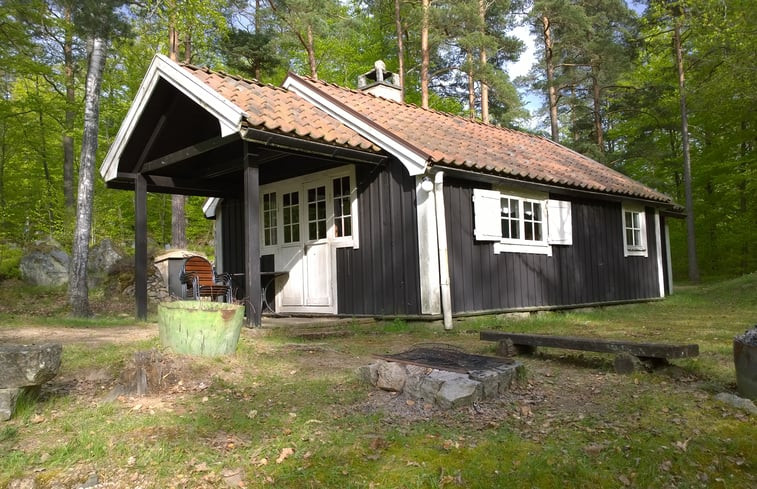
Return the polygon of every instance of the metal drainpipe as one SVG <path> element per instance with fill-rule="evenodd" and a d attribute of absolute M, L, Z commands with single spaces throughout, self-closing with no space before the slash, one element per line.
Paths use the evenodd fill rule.
<path fill-rule="evenodd" d="M 437 241 L 439 253 L 439 275 L 443 318 L 444 330 L 453 330 L 450 286 L 450 280 L 448 258 L 447 238 L 444 201 L 443 194 L 443 182 L 444 174 L 441 170 L 434 174 L 434 185 L 435 207 L 437 234 Z"/>

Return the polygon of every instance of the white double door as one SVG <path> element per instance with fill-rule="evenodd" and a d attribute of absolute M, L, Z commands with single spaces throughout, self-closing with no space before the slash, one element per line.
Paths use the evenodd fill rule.
<path fill-rule="evenodd" d="M 337 313 L 335 247 L 348 245 L 344 239 L 352 236 L 337 236 L 334 214 L 335 207 L 340 205 L 339 195 L 335 195 L 334 175 L 327 174 L 311 179 L 278 186 L 278 210 L 279 244 L 274 251 L 276 271 L 288 271 L 286 276 L 278 277 L 276 285 L 276 311 L 283 313 L 314 313 L 333 314 Z"/>

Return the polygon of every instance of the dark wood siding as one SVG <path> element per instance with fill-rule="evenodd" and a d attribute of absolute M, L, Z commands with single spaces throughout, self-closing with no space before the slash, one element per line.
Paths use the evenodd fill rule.
<path fill-rule="evenodd" d="M 246 296 L 243 275 L 245 271 L 244 260 L 244 234 L 243 230 L 244 222 L 243 206 L 239 199 L 224 199 L 221 203 L 221 229 L 222 263 L 221 269 L 224 273 L 239 274 L 232 277 L 232 284 L 235 298 L 242 301 Z M 274 271 L 274 255 L 262 255 L 260 261 L 261 272 Z M 272 287 L 267 299 L 273 307 Z"/>
<path fill-rule="evenodd" d="M 338 312 L 342 314 L 369 315 L 420 315 L 420 289 L 418 256 L 417 221 L 414 178 L 410 177 L 398 161 L 390 160 L 388 164 L 379 168 L 357 165 L 356 170 L 358 189 L 359 236 L 359 249 L 341 248 L 336 250 L 337 268 Z"/>
<path fill-rule="evenodd" d="M 492 243 L 475 241 L 473 234 L 473 222 L 472 183 L 449 179 L 445 184 L 445 209 L 448 226 L 449 259 L 453 312 L 457 313 L 537 307 L 574 305 L 653 298 L 659 295 L 654 209 L 646 208 L 648 257 L 624 257 L 621 207 L 619 203 L 594 200 L 549 196 L 572 202 L 573 244 L 568 246 L 552 246 L 552 256 L 520 253 L 506 253 L 494 254 Z"/>

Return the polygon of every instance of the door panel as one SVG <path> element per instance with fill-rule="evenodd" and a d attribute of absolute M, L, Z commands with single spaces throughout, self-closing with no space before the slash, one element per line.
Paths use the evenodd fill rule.
<path fill-rule="evenodd" d="M 298 307 L 304 305 L 304 296 L 303 292 L 304 278 L 303 254 L 301 245 L 293 247 L 285 247 L 275 256 L 276 266 L 276 270 L 288 271 L 288 276 L 277 279 L 277 289 L 281 291 L 277 296 L 280 301 L 276 308 Z"/>
<path fill-rule="evenodd" d="M 331 297 L 331 259 L 330 246 L 327 242 L 318 244 L 306 245 L 305 252 L 306 276 L 305 289 L 306 305 L 313 306 L 330 306 L 332 302 Z"/>
<path fill-rule="evenodd" d="M 341 169 L 270 184 L 264 190 L 277 198 L 275 205 L 269 203 L 268 209 L 276 209 L 276 219 L 261 215 L 262 222 L 268 222 L 271 228 L 276 227 L 277 240 L 269 239 L 261 244 L 269 243 L 270 253 L 275 255 L 275 270 L 287 271 L 288 275 L 277 278 L 276 310 L 285 313 L 307 312 L 328 314 L 337 312 L 336 290 L 335 248 L 353 245 L 353 190 L 351 185 L 355 174 L 345 175 L 348 170 Z"/>

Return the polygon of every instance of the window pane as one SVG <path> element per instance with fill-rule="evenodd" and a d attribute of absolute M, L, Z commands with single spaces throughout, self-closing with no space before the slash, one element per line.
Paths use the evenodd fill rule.
<path fill-rule="evenodd" d="M 333 189 L 334 227 L 335 237 L 351 236 L 351 215 L 350 192 L 350 181 L 349 177 L 341 177 L 333 180 Z"/>
<path fill-rule="evenodd" d="M 308 240 L 314 240 L 326 238 L 326 186 L 319 186 L 314 188 L 308 189 Z"/>
<path fill-rule="evenodd" d="M 277 216 L 276 193 L 274 192 L 262 194 L 263 228 L 263 241 L 264 245 L 268 246 L 277 244 Z"/>
<path fill-rule="evenodd" d="M 284 194 L 282 198 L 283 204 L 283 216 L 284 238 L 284 243 L 291 243 L 299 241 L 299 233 L 298 229 L 299 217 L 298 192 L 291 192 L 293 193 Z"/>
<path fill-rule="evenodd" d="M 540 203 L 531 201 L 523 201 L 524 214 L 523 218 L 524 226 L 524 239 L 530 241 L 542 241 L 542 212 Z"/>

